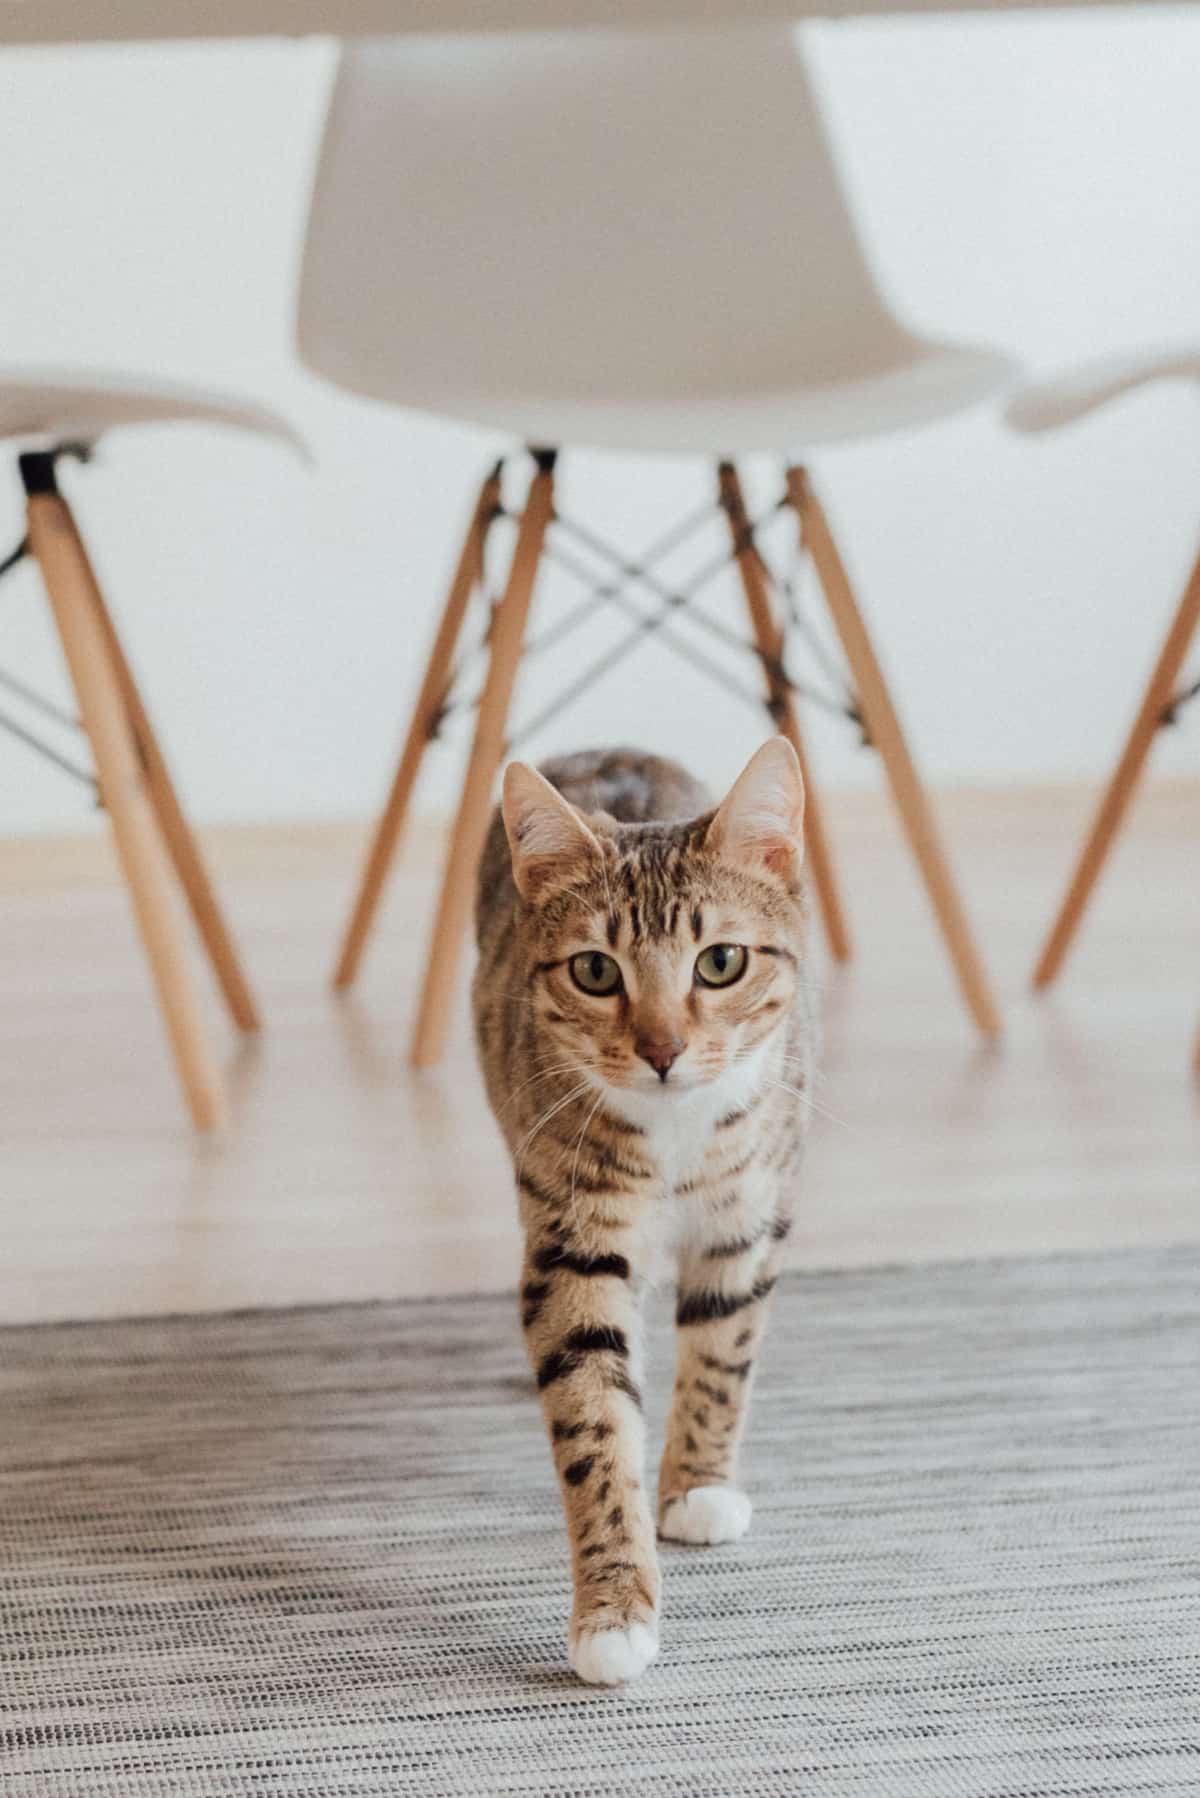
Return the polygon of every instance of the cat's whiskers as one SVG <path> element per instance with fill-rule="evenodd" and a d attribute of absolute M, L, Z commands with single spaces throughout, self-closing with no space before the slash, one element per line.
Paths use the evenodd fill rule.
<path fill-rule="evenodd" d="M 498 1118 L 504 1114 L 522 1091 L 532 1084 L 546 1080 L 563 1073 L 588 1073 L 596 1071 L 591 1063 L 577 1062 L 560 1062 L 534 1073 L 515 1087 L 497 1114 Z"/>
<path fill-rule="evenodd" d="M 575 1146 L 571 1172 L 571 1184 L 567 1210 L 569 1218 L 575 1215 L 577 1172 L 582 1145 L 592 1120 L 604 1097 L 603 1089 L 600 1090 L 593 1105 L 586 1116 Z"/>
<path fill-rule="evenodd" d="M 832 1122 L 843 1128 L 853 1128 L 847 1122 L 800 1090 L 783 1080 L 766 1076 L 765 1084 L 788 1093 L 813 1112 L 827 1118 Z"/>
<path fill-rule="evenodd" d="M 821 1115 L 843 1128 L 853 1128 L 850 1124 L 817 1101 L 809 1094 L 779 1077 L 774 1077 L 764 1068 L 762 1075 L 762 1085 L 776 1088 L 792 1095 L 813 1112 Z M 776 1058 L 784 1065 L 795 1064 L 808 1073 L 810 1065 L 808 1058 L 783 1051 Z M 730 1061 L 730 1068 L 747 1065 L 759 1052 L 756 1048 L 735 1052 Z"/>
<path fill-rule="evenodd" d="M 522 1168 L 524 1156 L 533 1140 L 541 1130 L 557 1113 L 591 1087 L 591 1079 L 585 1079 L 557 1100 L 542 1116 L 518 1146 L 515 1152 L 515 1164 L 518 1180 Z"/>
<path fill-rule="evenodd" d="M 793 1065 L 801 1069 L 803 1076 L 810 1077 L 814 1076 L 813 1057 L 784 1052 L 779 1059 L 784 1065 Z"/>

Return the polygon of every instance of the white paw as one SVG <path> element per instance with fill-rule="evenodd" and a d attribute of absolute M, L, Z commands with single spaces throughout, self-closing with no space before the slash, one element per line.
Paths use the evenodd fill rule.
<path fill-rule="evenodd" d="M 658 1651 L 658 1639 L 646 1624 L 634 1623 L 626 1628 L 574 1633 L 568 1641 L 568 1656 L 571 1666 L 580 1679 L 590 1684 L 615 1685 L 637 1678 L 655 1657 Z"/>
<path fill-rule="evenodd" d="M 660 1535 L 666 1539 L 694 1544 L 716 1544 L 735 1540 L 743 1536 L 749 1528 L 753 1506 L 746 1494 L 733 1487 L 701 1486 L 692 1489 L 685 1495 L 671 1499 L 664 1509 L 659 1528 Z"/>

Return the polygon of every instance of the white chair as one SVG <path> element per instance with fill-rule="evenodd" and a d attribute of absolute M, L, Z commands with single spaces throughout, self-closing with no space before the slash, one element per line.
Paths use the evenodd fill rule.
<path fill-rule="evenodd" d="M 187 1103 L 197 1128 L 212 1128 L 223 1116 L 221 1073 L 206 1040 L 191 981 L 169 873 L 172 863 L 235 1023 L 247 1033 L 259 1027 L 255 1003 L 170 777 L 131 669 L 95 576 L 71 506 L 59 486 L 58 465 L 65 457 L 86 460 L 99 439 L 118 429 L 191 421 L 214 423 L 280 440 L 305 453 L 284 421 L 255 404 L 182 388 L 67 372 L 0 371 L 0 438 L 14 444 L 26 502 L 26 537 L 0 565 L 5 574 L 29 556 L 40 570 L 80 713 L 75 721 L 9 674 L 0 683 L 22 705 L 79 727 L 91 744 L 96 795 L 108 813 L 118 854 L 153 975 Z M 94 779 L 6 711 L 0 726 L 88 780 Z"/>
<path fill-rule="evenodd" d="M 985 1035 L 998 1030 L 997 1014 L 927 804 L 823 510 L 794 452 L 906 429 L 981 402 L 1010 376 L 1008 359 L 990 350 L 926 340 L 896 321 L 872 278 L 851 219 L 793 31 L 773 26 L 354 43 L 344 50 L 317 172 L 298 309 L 299 354 L 312 370 L 360 395 L 502 428 L 538 452 L 506 585 L 491 622 L 489 667 L 447 864 L 412 1050 L 417 1066 L 438 1059 L 536 574 L 555 515 L 555 455 L 564 445 L 712 458 L 773 716 L 803 756 L 779 613 L 731 458 L 766 451 L 787 467 L 780 505 L 795 511 L 858 688 L 848 709 L 880 752 L 972 1016 Z M 456 646 L 501 492 L 493 470 L 477 501 L 397 773 L 341 949 L 336 984 L 354 979 L 425 745 L 442 715 Z M 808 853 L 834 955 L 849 949 L 820 813 L 809 776 Z"/>
<path fill-rule="evenodd" d="M 1047 988 L 1057 977 L 1126 812 L 1156 735 L 1165 726 L 1175 722 L 1184 704 L 1200 695 L 1200 679 L 1180 679 L 1200 618 L 1200 560 L 1198 556 L 1171 621 L 1127 737 L 1084 842 L 1065 895 L 1039 957 L 1033 977 L 1035 988 Z M 1103 358 L 1084 363 L 1053 378 L 1031 382 L 1013 396 L 1006 411 L 1008 422 L 1021 433 L 1040 434 L 1062 428 L 1146 385 L 1181 378 L 1200 383 L 1200 348 L 1176 348 Z M 1195 1070 L 1200 1074 L 1200 1032 L 1196 1035 L 1193 1056 Z"/>

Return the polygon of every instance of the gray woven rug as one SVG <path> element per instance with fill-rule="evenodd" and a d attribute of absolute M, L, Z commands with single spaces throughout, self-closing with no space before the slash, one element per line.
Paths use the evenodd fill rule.
<path fill-rule="evenodd" d="M 470 1300 L 0 1332 L 0 1782 L 5 1798 L 231 1794 L 272 1798 L 613 1794 L 686 1798 L 1066 1798 L 1070 1795 L 1200 1793 L 1200 1252 L 1180 1251 L 789 1278 L 780 1289 L 748 1452 L 756 1524 L 742 1544 L 666 1551 L 666 1618 L 661 1659 L 637 1685 L 620 1694 L 583 1689 L 564 1672 L 565 1560 L 555 1496 L 510 1301 Z M 668 1384 L 667 1341 L 658 1339 L 659 1388 Z"/>

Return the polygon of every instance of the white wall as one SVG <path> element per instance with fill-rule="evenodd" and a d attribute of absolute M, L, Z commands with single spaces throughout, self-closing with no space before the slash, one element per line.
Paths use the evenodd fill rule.
<path fill-rule="evenodd" d="M 73 487 L 194 813 L 206 819 L 360 813 L 377 801 L 469 496 L 493 441 L 467 430 L 376 410 L 319 388 L 291 360 L 290 303 L 312 158 L 332 64 L 330 45 L 304 43 L 0 54 L 0 327 L 6 363 L 93 363 L 241 387 L 287 409 L 313 441 L 320 472 L 308 477 L 270 449 L 201 431 L 122 439 Z M 1008 344 L 1036 367 L 1142 340 L 1200 337 L 1199 6 L 1184 11 L 826 28 L 815 42 L 837 132 L 884 273 L 900 305 L 927 328 Z M 1096 775 L 1111 755 L 1193 548 L 1200 508 L 1200 412 L 1188 390 L 1151 392 L 1049 445 L 1013 441 L 986 415 L 826 459 L 821 474 L 927 769 L 942 779 Z M 753 742 L 761 725 L 654 651 L 546 734 L 534 751 L 620 738 L 667 748 L 719 778 Z M 700 470 L 579 458 L 565 471 L 568 501 L 636 544 L 699 492 Z M 80 794 L 0 736 L 0 829 L 63 828 L 85 815 Z M 32 576 L 25 571 L 0 588 L 0 665 L 62 683 Z M 871 765 L 843 730 L 817 728 L 818 752 L 831 783 L 871 778 Z M 1197 768 L 1197 730 L 1162 745 L 1158 767 Z M 421 799 L 444 805 L 458 761 L 440 754 Z M 0 491 L 0 542 L 20 533 L 15 480 Z M 533 709 L 563 674 L 563 662 L 530 675 L 524 704 Z"/>

